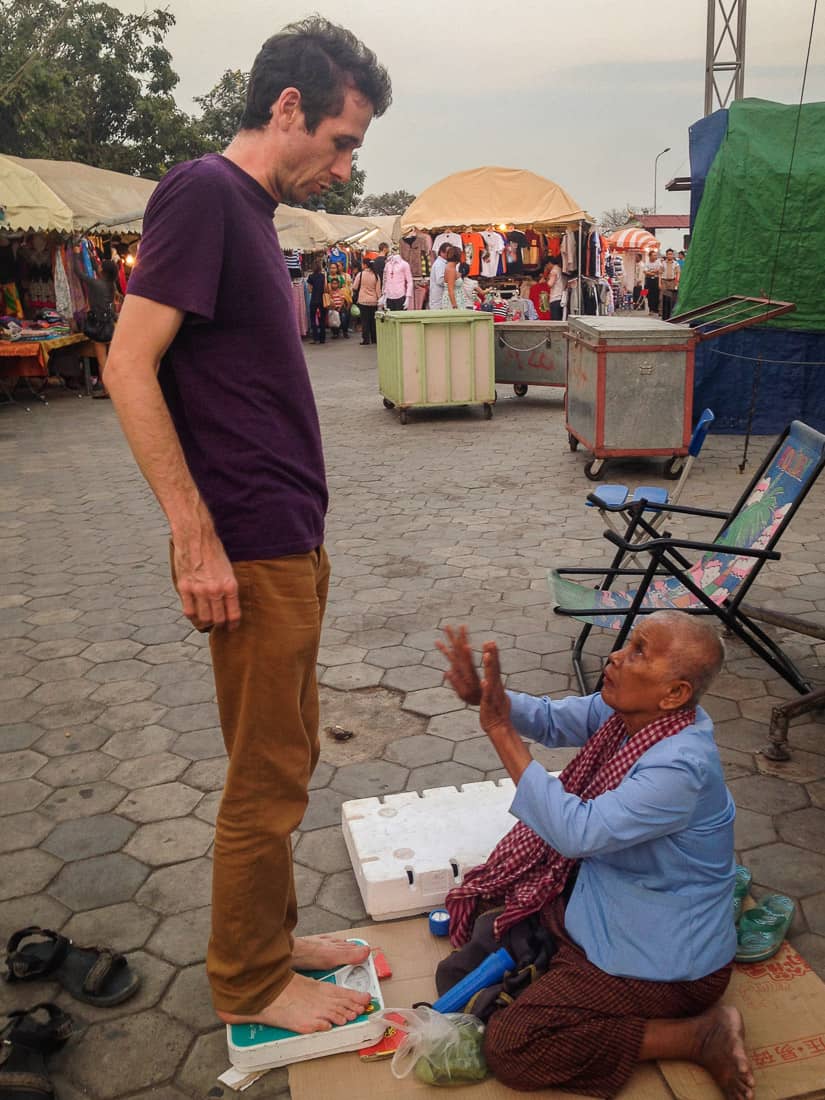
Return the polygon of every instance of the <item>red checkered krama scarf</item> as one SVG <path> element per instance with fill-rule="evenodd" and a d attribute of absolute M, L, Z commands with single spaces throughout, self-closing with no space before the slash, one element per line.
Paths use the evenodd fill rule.
<path fill-rule="evenodd" d="M 518 822 L 493 850 L 486 863 L 469 871 L 461 884 L 447 894 L 446 905 L 450 915 L 451 941 L 458 948 L 470 939 L 477 905 L 480 899 L 504 901 L 504 912 L 495 920 L 494 928 L 497 939 L 510 927 L 539 910 L 562 892 L 576 860 L 565 857 L 523 822 Z M 618 714 L 612 715 L 587 742 L 558 777 L 566 791 L 588 801 L 618 786 L 634 763 L 653 745 L 695 723 L 696 708 L 683 708 L 653 721 L 622 744 L 629 734 L 624 721 Z"/>

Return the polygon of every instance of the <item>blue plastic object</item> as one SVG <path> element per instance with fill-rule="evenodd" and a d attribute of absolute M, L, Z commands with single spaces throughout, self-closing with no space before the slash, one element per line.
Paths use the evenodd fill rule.
<path fill-rule="evenodd" d="M 436 1011 L 443 1013 L 460 1011 L 477 992 L 501 981 L 506 972 L 515 968 L 515 961 L 505 948 L 500 948 L 484 960 L 479 966 L 433 1003 L 432 1008 Z"/>
<path fill-rule="evenodd" d="M 449 934 L 450 920 L 449 914 L 447 910 L 443 908 L 439 908 L 430 912 L 429 917 L 429 929 L 432 934 L 439 937 L 444 937 Z"/>

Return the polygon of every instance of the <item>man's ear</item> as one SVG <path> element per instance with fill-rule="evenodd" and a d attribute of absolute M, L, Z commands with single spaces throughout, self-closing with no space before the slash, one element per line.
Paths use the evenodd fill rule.
<path fill-rule="evenodd" d="M 680 680 L 672 683 L 660 703 L 660 709 L 670 712 L 677 710 L 687 705 L 693 694 L 693 687 L 687 680 Z"/>
<path fill-rule="evenodd" d="M 271 110 L 271 123 L 281 130 L 287 130 L 292 127 L 301 114 L 302 97 L 300 91 L 294 87 L 287 87 L 281 93 L 278 98 L 273 104 Z"/>

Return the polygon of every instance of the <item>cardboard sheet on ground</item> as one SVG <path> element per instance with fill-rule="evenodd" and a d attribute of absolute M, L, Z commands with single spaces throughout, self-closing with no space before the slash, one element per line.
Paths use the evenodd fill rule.
<path fill-rule="evenodd" d="M 756 1070 L 756 1095 L 759 1100 L 810 1100 L 825 1096 L 825 985 L 787 943 L 776 957 L 766 963 L 737 968 L 724 1002 L 738 1005 L 745 1018 L 748 1049 Z M 524 1095 L 504 1087 L 493 1079 L 463 1088 L 440 1089 L 424 1085 L 412 1076 L 397 1081 L 391 1074 L 390 1061 L 362 1062 L 355 1051 L 289 1066 L 289 1078 L 292 1100 L 349 1100 L 353 1097 L 367 1097 L 371 1100 L 391 1100 L 409 1095 L 474 1100 L 511 1100 Z M 393 971 L 393 978 L 382 984 L 387 1007 L 408 1007 L 416 1001 L 435 999 L 434 974 L 437 962 L 450 951 L 448 940 L 432 937 L 425 917 L 347 930 L 345 936 L 360 936 L 385 952 Z M 640 1066 L 620 1096 L 620 1100 L 719 1100 L 722 1094 L 702 1068 L 686 1063 L 673 1062 Z M 550 1089 L 531 1095 L 559 1100 L 577 1100 L 572 1094 Z"/>

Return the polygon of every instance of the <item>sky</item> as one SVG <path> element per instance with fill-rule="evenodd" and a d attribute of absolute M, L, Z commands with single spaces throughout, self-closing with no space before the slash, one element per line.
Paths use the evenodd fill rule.
<path fill-rule="evenodd" d="M 404 5 L 395 0 L 343 0 L 306 6 L 282 0 L 160 0 L 154 5 L 168 7 L 178 21 L 166 41 L 181 81 L 175 95 L 182 110 L 195 111 L 193 97 L 211 89 L 226 69 L 248 70 L 262 41 L 287 23 L 316 11 L 354 31 L 378 56 L 393 78 L 393 104 L 384 117 L 372 123 L 358 161 L 366 173 L 366 194 L 403 189 L 416 193 L 455 171 L 486 165 L 526 168 L 557 182 L 597 218 L 609 208 L 654 204 L 654 161 L 659 151 L 669 148 L 658 160 L 656 207 L 658 213 L 687 213 L 689 195 L 664 191 L 668 179 L 689 174 L 688 127 L 703 115 L 707 0 L 520 0 L 512 4 L 482 0 L 418 0 Z M 815 0 L 750 0 L 747 6 L 745 96 L 798 103 Z M 804 101 L 825 101 L 825 11 L 819 10 Z M 124 11 L 143 11 L 144 0 L 109 0 Z"/>

